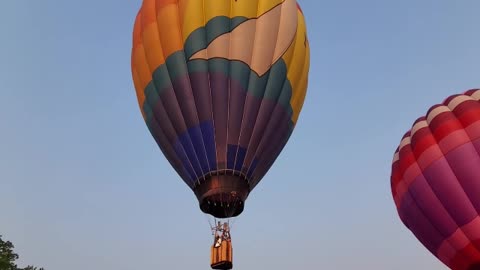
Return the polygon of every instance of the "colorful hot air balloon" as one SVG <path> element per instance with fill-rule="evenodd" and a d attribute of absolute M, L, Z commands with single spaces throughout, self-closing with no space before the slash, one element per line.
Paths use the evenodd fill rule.
<path fill-rule="evenodd" d="M 391 185 L 394 200 L 400 217 L 403 222 L 426 248 L 450 268 L 454 270 L 480 270 L 480 108 L 480 89 L 474 89 L 460 95 L 455 95 L 448 98 L 442 104 L 433 106 L 424 117 L 419 118 L 414 124 L 411 130 L 405 134 L 394 156 L 392 168 Z"/>
<path fill-rule="evenodd" d="M 220 1 L 188 0 L 144 0 L 135 22 L 132 55 L 132 72 L 140 109 L 151 133 L 167 159 L 188 186 L 193 190 L 199 201 L 201 210 L 218 218 L 238 216 L 243 211 L 245 199 L 267 172 L 287 142 L 298 119 L 306 94 L 309 66 L 309 46 L 303 14 L 295 0 L 224 0 Z"/>

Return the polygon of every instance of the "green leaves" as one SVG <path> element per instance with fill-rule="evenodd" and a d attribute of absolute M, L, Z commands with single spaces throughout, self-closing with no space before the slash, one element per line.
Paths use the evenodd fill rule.
<path fill-rule="evenodd" d="M 13 250 L 14 248 L 14 244 L 9 241 L 5 241 L 1 239 L 2 236 L 0 235 L 0 270 L 44 270 L 43 268 L 39 268 L 32 266 L 28 266 L 24 268 L 18 268 L 15 262 L 19 257 Z"/>
<path fill-rule="evenodd" d="M 0 236 L 0 270 L 17 270 L 17 266 L 14 262 L 20 257 L 13 251 L 14 246 L 10 241 L 6 241 L 6 242 L 1 239 L 1 234 Z"/>
<path fill-rule="evenodd" d="M 25 268 L 21 270 L 44 270 L 44 268 L 39 268 L 32 266 L 28 266 Z"/>

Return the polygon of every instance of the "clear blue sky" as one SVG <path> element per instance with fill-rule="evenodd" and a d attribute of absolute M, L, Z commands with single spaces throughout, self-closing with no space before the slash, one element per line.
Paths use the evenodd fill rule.
<path fill-rule="evenodd" d="M 55 0 L 2 0 L 0 6 L 0 234 L 14 242 L 22 265 L 27 263 L 43 266 L 50 270 L 103 269 L 108 270 L 155 269 L 208 269 L 211 238 L 207 221 L 198 208 L 196 198 L 165 160 L 148 131 L 139 112 L 130 73 L 131 30 L 141 0 L 87 0 L 77 1 Z M 234 227 L 235 268 L 240 270 L 345 269 L 393 270 L 446 268 L 424 249 L 399 220 L 390 193 L 389 179 L 392 156 L 402 136 L 416 118 L 449 95 L 480 86 L 478 14 L 480 0 L 413 0 L 395 1 L 365 0 L 307 1 L 301 3 L 307 18 L 312 55 L 309 90 L 302 115 L 292 138 L 275 165 L 248 199 L 245 211 Z"/>

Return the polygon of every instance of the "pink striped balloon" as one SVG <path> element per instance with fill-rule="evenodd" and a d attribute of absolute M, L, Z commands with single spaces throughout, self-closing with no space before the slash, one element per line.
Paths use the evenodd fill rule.
<path fill-rule="evenodd" d="M 441 104 L 433 106 L 425 116 L 416 120 L 411 130 L 406 133 L 395 153 L 392 166 L 391 185 L 392 194 L 400 217 L 402 221 L 428 250 L 449 267 L 454 270 L 480 270 L 480 112 L 480 89 L 467 90 L 464 94 L 450 96 Z"/>

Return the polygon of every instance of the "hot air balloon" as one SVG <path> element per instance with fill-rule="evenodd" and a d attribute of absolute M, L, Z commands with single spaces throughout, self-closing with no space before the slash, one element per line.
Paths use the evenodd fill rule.
<path fill-rule="evenodd" d="M 309 66 L 309 45 L 303 13 L 295 0 L 228 0 L 218 1 L 190 0 L 144 0 L 135 22 L 131 63 L 133 79 L 141 112 L 148 128 L 164 155 L 181 178 L 192 190 L 198 199 L 200 208 L 203 212 L 217 218 L 228 218 L 240 215 L 244 209 L 245 201 L 250 193 L 265 175 L 288 141 L 297 122 L 306 94 Z"/>
<path fill-rule="evenodd" d="M 452 270 L 480 270 L 480 119 L 480 89 L 468 90 L 465 94 L 449 96 L 442 104 L 431 107 L 427 114 L 414 122 L 412 129 L 405 134 L 395 153 L 392 166 L 391 183 L 391 188 L 393 196 L 400 218 L 405 225 L 427 249 Z"/>

